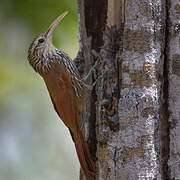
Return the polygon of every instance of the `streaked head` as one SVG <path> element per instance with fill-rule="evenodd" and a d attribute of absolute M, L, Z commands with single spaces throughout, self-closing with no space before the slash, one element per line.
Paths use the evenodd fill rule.
<path fill-rule="evenodd" d="M 39 63 L 39 66 L 44 63 L 47 63 L 48 59 L 45 57 L 53 52 L 50 52 L 54 50 L 54 47 L 52 43 L 52 35 L 57 26 L 65 16 L 68 12 L 67 11 L 62 14 L 51 24 L 46 32 L 40 35 L 36 38 L 34 39 L 29 48 L 28 53 L 28 59 L 30 63 L 37 72 L 38 70 L 38 66 L 37 66 Z"/>

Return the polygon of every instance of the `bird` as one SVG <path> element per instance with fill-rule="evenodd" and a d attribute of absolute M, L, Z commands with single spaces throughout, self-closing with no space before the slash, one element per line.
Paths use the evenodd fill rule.
<path fill-rule="evenodd" d="M 45 83 L 47 88 L 55 110 L 60 118 L 69 129 L 71 135 L 75 145 L 76 150 L 82 169 L 87 180 L 94 180 L 96 172 L 95 164 L 92 159 L 91 155 L 89 151 L 87 141 L 86 143 L 85 137 L 79 115 L 82 111 L 84 106 L 85 100 L 85 96 L 92 91 L 92 86 L 86 83 L 85 79 L 81 78 L 78 70 L 72 59 L 64 52 L 58 49 L 53 45 L 52 38 L 53 33 L 57 26 L 62 20 L 68 12 L 66 11 L 55 19 L 49 27 L 47 31 L 35 38 L 30 45 L 28 51 L 28 60 L 30 64 L 33 68 L 43 79 Z"/>

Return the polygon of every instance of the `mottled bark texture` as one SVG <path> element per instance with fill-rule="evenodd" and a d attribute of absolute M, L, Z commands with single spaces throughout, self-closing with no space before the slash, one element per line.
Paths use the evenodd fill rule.
<path fill-rule="evenodd" d="M 168 7 L 169 5 L 168 14 L 169 12 L 168 25 L 168 40 L 167 57 L 168 65 L 168 69 L 169 77 L 168 75 L 169 87 L 169 97 L 168 101 L 169 105 L 169 119 L 170 125 L 169 129 L 170 137 L 169 135 L 170 141 L 170 150 L 169 163 L 170 179 L 173 180 L 179 180 L 180 178 L 180 1 L 178 0 L 169 0 L 169 2 Z"/>
<path fill-rule="evenodd" d="M 83 73 L 87 72 L 97 59 L 100 61 L 100 65 L 92 76 L 89 83 L 92 83 L 99 75 L 104 74 L 104 76 L 97 84 L 92 93 L 87 99 L 87 104 L 85 112 L 83 116 L 86 135 L 87 140 L 89 144 L 90 151 L 96 164 L 97 171 L 96 180 L 176 180 L 180 179 L 180 127 L 179 121 L 180 115 L 180 64 L 179 31 L 180 7 L 179 0 L 90 0 L 78 0 L 79 16 L 79 29 L 80 33 L 79 38 L 80 43 L 79 58 L 76 59 L 76 63 L 83 65 L 80 69 Z M 92 50 L 96 51 L 99 57 L 95 56 Z M 84 179 L 82 172 L 80 180 Z"/>

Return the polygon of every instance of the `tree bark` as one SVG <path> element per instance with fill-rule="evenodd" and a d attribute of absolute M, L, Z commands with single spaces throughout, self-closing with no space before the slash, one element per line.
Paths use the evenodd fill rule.
<path fill-rule="evenodd" d="M 168 97 L 169 109 L 169 136 L 170 144 L 169 165 L 170 179 L 173 180 L 180 179 L 180 38 L 180 4 L 178 0 L 169 0 L 168 8 L 168 15 L 169 15 L 167 20 L 168 28 L 167 35 L 168 47 L 166 52 L 168 64 L 167 63 L 168 67 L 167 69 L 168 73 L 169 99 Z"/>
<path fill-rule="evenodd" d="M 180 6 L 177 0 L 157 0 L 159 1 L 148 0 L 78 0 L 79 18 L 79 40 L 80 44 L 79 55 L 75 62 L 81 67 L 79 69 L 82 74 L 86 74 L 97 59 L 101 62 L 100 66 L 92 76 L 89 83 L 92 83 L 99 75 L 104 74 L 104 76 L 97 84 L 92 93 L 87 99 L 87 105 L 82 119 L 85 129 L 85 133 L 93 159 L 96 164 L 97 171 L 96 180 L 161 180 L 180 179 L 180 171 L 178 167 L 180 166 L 180 142 L 178 135 L 180 136 L 179 125 L 178 121 L 180 116 L 180 87 L 179 89 L 180 81 L 179 26 Z M 97 52 L 99 58 L 93 55 L 93 49 Z M 84 179 L 82 172 L 80 179 Z"/>

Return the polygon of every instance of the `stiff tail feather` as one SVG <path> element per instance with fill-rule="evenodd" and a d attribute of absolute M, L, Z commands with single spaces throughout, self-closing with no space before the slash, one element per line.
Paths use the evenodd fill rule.
<path fill-rule="evenodd" d="M 75 138 L 74 136 L 74 141 L 78 157 L 82 168 L 87 180 L 95 180 L 95 174 L 96 172 L 94 163 L 91 158 L 90 152 L 89 151 L 88 146 L 86 142 L 83 133 L 82 135 L 82 131 L 80 131 L 76 136 Z"/>

